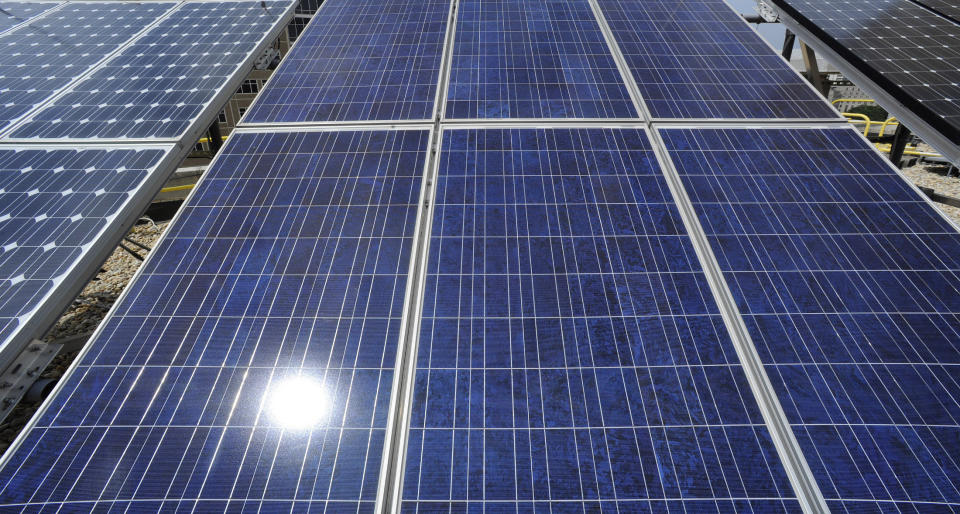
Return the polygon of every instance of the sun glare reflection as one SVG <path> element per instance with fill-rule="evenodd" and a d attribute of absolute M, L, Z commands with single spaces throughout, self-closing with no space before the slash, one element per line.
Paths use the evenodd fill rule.
<path fill-rule="evenodd" d="M 271 420 L 284 428 L 295 429 L 311 428 L 325 422 L 325 418 L 329 415 L 332 400 L 325 389 L 319 382 L 308 377 L 294 376 L 278 382 L 272 386 L 266 407 Z"/>

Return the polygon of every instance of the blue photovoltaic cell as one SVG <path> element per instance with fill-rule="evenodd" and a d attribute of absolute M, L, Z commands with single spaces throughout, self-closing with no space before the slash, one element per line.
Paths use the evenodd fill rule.
<path fill-rule="evenodd" d="M 465 0 L 458 3 L 458 18 L 446 108 L 446 118 L 636 118 L 637 114 L 603 35 L 587 0 Z"/>
<path fill-rule="evenodd" d="M 291 7 L 290 0 L 272 0 L 262 4 L 258 1 L 186 3 L 86 79 L 73 87 L 53 104 L 36 114 L 12 133 L 11 138 L 97 138 L 101 139 L 154 138 L 178 139 L 183 135 L 230 79 L 241 70 L 241 65 L 254 57 L 251 53 Z"/>
<path fill-rule="evenodd" d="M 79 263 L 93 245 L 103 242 L 105 226 L 124 220 L 115 218 L 130 205 L 133 197 L 170 149 L 115 149 L 51 150 L 14 148 L 0 146 L 0 348 L 6 346 L 35 310 L 45 301 L 62 301 L 64 307 L 72 299 L 51 297 L 54 289 Z"/>
<path fill-rule="evenodd" d="M 960 234 L 879 155 L 851 129 L 747 129 L 661 130 L 667 145 L 799 443 L 826 499 L 834 512 L 943 511 L 960 509 L 960 337 Z"/>
<path fill-rule="evenodd" d="M 427 130 L 234 134 L 136 280 L 55 395 L 0 471 L 0 496 L 7 507 L 35 503 L 66 510 L 233 511 L 304 512 L 308 509 L 373 512 L 413 233 L 428 141 Z"/>
<path fill-rule="evenodd" d="M 3 0 L 0 4 L 0 33 L 4 32 L 42 14 L 48 10 L 59 5 L 59 3 L 53 2 L 31 2 L 9 1 Z"/>
<path fill-rule="evenodd" d="M 0 101 L 0 129 L 4 128 L 68 84 L 111 53 L 170 9 L 175 3 L 161 3 L 103 2 L 99 3 L 70 3 L 32 23 L 26 24 L 0 36 Z"/>
<path fill-rule="evenodd" d="M 450 0 L 326 0 L 307 29 L 298 37 L 297 43 L 244 118 L 247 123 L 432 119 L 450 4 Z"/>
<path fill-rule="evenodd" d="M 403 491 L 404 511 L 581 512 L 706 511 L 799 511 L 793 494 L 644 131 L 639 129 L 447 130 L 443 135 L 420 339 Z"/>
<path fill-rule="evenodd" d="M 598 0 L 600 7 L 629 66 L 647 106 L 654 118 L 836 118 L 838 113 L 795 72 L 722 0 Z"/>

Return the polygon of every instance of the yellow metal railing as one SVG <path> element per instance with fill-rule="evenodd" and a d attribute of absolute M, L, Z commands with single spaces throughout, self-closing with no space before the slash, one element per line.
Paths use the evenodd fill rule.
<path fill-rule="evenodd" d="M 206 137 L 202 138 L 200 138 L 197 142 L 202 144 L 203 143 L 209 143 L 210 141 L 210 139 Z M 226 141 L 229 136 L 222 136 L 221 139 L 222 141 Z"/>
<path fill-rule="evenodd" d="M 898 120 L 894 117 L 890 117 L 882 122 L 871 120 L 868 116 L 858 113 L 854 113 L 842 112 L 841 114 L 847 119 L 849 123 L 856 125 L 863 124 L 863 136 L 868 137 L 874 125 L 879 125 L 878 137 L 884 137 L 888 129 L 896 129 L 899 125 Z M 907 146 L 903 153 L 905 155 L 923 157 L 942 158 L 942 155 L 932 152 L 927 152 L 919 151 L 916 146 Z M 862 99 L 839 98 L 830 102 L 835 106 L 840 103 L 876 103 L 873 99 Z M 876 148 L 881 152 L 889 154 L 893 146 L 888 143 L 875 143 Z"/>
<path fill-rule="evenodd" d="M 863 114 L 855 113 L 840 113 L 852 124 L 856 124 L 863 123 L 863 134 L 865 137 L 869 136 L 870 130 L 874 122 L 867 116 Z"/>
<path fill-rule="evenodd" d="M 192 189 L 195 184 L 186 184 L 188 185 L 172 186 L 160 189 L 160 193 L 166 193 L 179 191 Z"/>
<path fill-rule="evenodd" d="M 938 158 L 942 157 L 940 154 L 931 152 L 924 152 L 917 150 L 917 146 L 910 146 L 908 145 L 902 154 L 906 155 L 924 157 Z M 890 153 L 892 144 L 882 144 L 878 143 L 876 146 L 878 150 L 885 153 Z"/>
<path fill-rule="evenodd" d="M 162 188 L 159 193 L 168 193 L 187 190 L 192 189 L 196 184 L 187 184 L 185 185 L 173 186 Z M 198 139 L 197 144 L 210 143 L 210 137 L 205 137 Z M 226 141 L 229 136 L 222 136 L 221 139 L 222 141 Z"/>
<path fill-rule="evenodd" d="M 892 127 L 895 129 L 900 125 L 895 117 L 890 117 L 881 124 L 880 129 L 879 135 L 880 137 L 884 136 L 888 127 Z"/>

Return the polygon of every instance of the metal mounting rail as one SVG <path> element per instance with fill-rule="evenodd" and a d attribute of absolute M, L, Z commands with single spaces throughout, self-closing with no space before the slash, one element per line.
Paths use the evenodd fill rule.
<path fill-rule="evenodd" d="M 409 270 L 400 339 L 391 393 L 375 508 L 377 514 L 388 514 L 400 512 L 402 494 L 404 463 L 406 459 L 416 373 L 416 362 L 429 254 L 429 247 L 433 217 L 433 209 L 442 139 L 442 124 L 452 59 L 458 0 L 451 0 L 437 89 L 434 102 L 434 116 L 417 217 Z"/>
<path fill-rule="evenodd" d="M 830 511 L 796 439 L 735 301 L 688 195 L 656 128 L 650 130 L 651 142 L 682 220 L 692 242 L 703 271 L 732 341 L 740 363 L 792 486 L 802 509 L 807 513 L 826 514 Z"/>
<path fill-rule="evenodd" d="M 795 437 L 746 326 L 687 193 L 657 129 L 683 125 L 723 127 L 782 127 L 844 126 L 847 122 L 843 118 L 810 120 L 802 119 L 781 119 L 765 120 L 743 119 L 701 120 L 659 120 L 654 118 L 640 95 L 639 87 L 628 67 L 624 56 L 596 0 L 589 0 L 604 34 L 631 92 L 637 95 L 640 111 L 646 120 L 651 145 L 693 246 L 713 296 L 716 301 L 742 367 L 779 456 L 803 511 L 810 514 L 826 514 L 830 511 Z"/>

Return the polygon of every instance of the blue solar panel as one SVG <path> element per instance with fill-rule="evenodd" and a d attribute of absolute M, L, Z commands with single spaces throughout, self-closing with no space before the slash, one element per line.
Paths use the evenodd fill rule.
<path fill-rule="evenodd" d="M 458 3 L 458 18 L 446 108 L 446 118 L 636 118 L 637 114 L 603 35 L 587 0 L 465 0 Z"/>
<path fill-rule="evenodd" d="M 11 134 L 10 138 L 86 138 L 109 139 L 140 138 L 180 138 L 203 112 L 226 83 L 239 72 L 242 64 L 252 59 L 251 53 L 263 41 L 291 7 L 290 0 L 272 0 L 263 4 L 259 1 L 186 3 L 89 77 L 73 87 L 53 104 L 34 115 Z"/>
<path fill-rule="evenodd" d="M 112 221 L 122 221 L 124 216 L 137 215 L 147 200 L 135 200 L 136 193 L 157 169 L 170 147 L 147 149 L 35 149 L 4 146 L 0 148 L 0 351 L 14 338 L 35 337 L 37 332 L 23 333 L 33 314 L 45 302 L 53 301 L 62 304 L 55 310 L 59 312 L 72 298 L 58 298 L 64 294 L 59 285 L 89 258 L 90 248 L 102 243 L 113 244 L 119 236 L 108 231 Z M 86 275 L 73 280 L 87 280 Z M 40 333 L 48 327 L 39 327 Z"/>
<path fill-rule="evenodd" d="M 141 271 L 75 368 L 0 471 L 0 497 L 6 506 L 37 504 L 70 510 L 142 509 L 163 512 L 256 509 L 304 512 L 308 509 L 371 512 L 376 489 L 410 255 L 428 141 L 427 130 L 234 134 Z"/>
<path fill-rule="evenodd" d="M 630 68 L 648 108 L 654 118 L 837 118 L 837 112 L 776 54 L 763 41 L 723 0 L 598 0 L 600 7 Z"/>
<path fill-rule="evenodd" d="M 244 118 L 249 123 L 378 120 L 423 120 L 432 118 L 450 4 L 450 0 L 327 0 L 307 28 L 298 38 L 297 43 Z"/>
<path fill-rule="evenodd" d="M 61 4 L 54 2 L 32 2 L 10 1 L 5 0 L 0 3 L 0 34 L 34 18 L 55 7 Z"/>
<path fill-rule="evenodd" d="M 175 3 L 153 3 L 103 2 L 99 3 L 70 3 L 58 10 L 50 13 L 33 23 L 26 24 L 0 36 L 0 81 L 0 131 L 61 89 L 118 48 L 173 7 Z"/>
<path fill-rule="evenodd" d="M 791 489 L 643 129 L 490 129 L 444 131 L 429 257 L 403 493 L 405 511 L 568 512 L 717 511 L 750 510 L 776 512 L 800 510 Z"/>
<path fill-rule="evenodd" d="M 824 495 L 833 511 L 944 511 L 960 509 L 960 389 L 955 368 L 960 362 L 960 234 L 881 157 L 850 129 L 717 129 L 661 131 L 789 420 Z"/>

